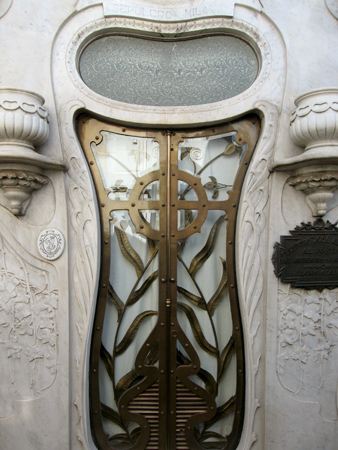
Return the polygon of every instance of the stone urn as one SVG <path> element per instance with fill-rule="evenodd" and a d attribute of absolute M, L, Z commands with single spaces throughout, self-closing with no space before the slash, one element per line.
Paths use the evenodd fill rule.
<path fill-rule="evenodd" d="M 325 88 L 314 90 L 307 92 L 295 99 L 295 104 L 297 108 L 291 115 L 290 132 L 292 138 L 295 144 L 305 148 L 306 151 L 318 148 L 325 149 L 336 147 L 338 153 L 338 88 Z"/>
<path fill-rule="evenodd" d="M 19 146 L 26 147 L 32 150 L 46 142 L 49 134 L 49 123 L 47 110 L 43 107 L 44 101 L 43 97 L 35 93 L 28 91 L 10 88 L 0 88 L 0 148 L 11 146 Z"/>

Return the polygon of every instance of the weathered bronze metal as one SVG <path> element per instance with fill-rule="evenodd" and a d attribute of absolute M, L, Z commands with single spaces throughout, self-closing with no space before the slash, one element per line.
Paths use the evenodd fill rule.
<path fill-rule="evenodd" d="M 245 377 L 243 336 L 236 285 L 235 262 L 235 225 L 240 193 L 246 171 L 259 135 L 259 119 L 252 115 L 229 124 L 195 131 L 152 131 L 118 127 L 87 116 L 81 116 L 78 121 L 79 137 L 95 183 L 101 219 L 102 263 L 90 358 L 90 409 L 93 437 L 99 449 L 158 450 L 171 450 L 235 449 L 239 440 L 244 418 Z M 127 202 L 109 199 L 110 189 L 105 189 L 91 147 L 91 143 L 100 144 L 103 131 L 134 136 L 154 138 L 160 149 L 160 168 L 136 180 Z M 132 293 L 124 305 L 109 282 L 110 264 L 110 232 L 111 212 L 128 210 L 136 231 L 148 239 L 150 261 L 159 254 L 159 269 L 145 280 L 142 287 Z M 210 162 L 194 176 L 179 169 L 178 147 L 184 138 L 214 136 L 234 132 L 235 142 L 244 151 L 232 189 L 228 191 L 228 200 L 216 200 L 220 190 L 229 187 L 213 178 L 203 186 L 199 174 Z M 209 302 L 177 285 L 177 261 L 183 264 L 182 255 L 187 237 L 200 231 L 209 210 L 224 211 L 211 229 L 208 241 L 187 269 L 192 279 L 213 250 L 220 226 L 227 220 L 226 262 L 223 260 L 223 275 L 219 287 Z M 145 341 L 135 360 L 134 369 L 119 380 L 114 388 L 118 412 L 101 403 L 99 388 L 99 363 L 101 358 L 114 384 L 114 359 L 123 353 L 134 337 L 140 323 L 151 315 L 157 315 L 157 324 Z M 113 302 L 121 321 L 129 305 L 136 303 L 157 277 L 159 281 L 158 311 L 144 311 L 134 320 L 125 336 L 110 355 L 103 345 L 101 339 L 107 299 Z M 208 343 L 192 308 L 186 303 L 178 302 L 178 294 L 208 313 L 210 320 L 228 286 L 233 327 L 232 336 L 224 349 L 218 349 Z M 188 319 L 200 347 L 217 360 L 219 371 L 217 381 L 201 366 L 197 351 L 187 337 L 177 318 L 178 310 L 182 311 Z M 234 354 L 236 358 L 236 394 L 220 405 L 216 400 L 218 384 Z M 117 229 L 117 238 L 123 256 L 134 265 L 140 280 L 145 269 L 123 231 Z M 208 429 L 228 414 L 233 414 L 233 426 L 228 436 L 222 436 Z M 102 416 L 119 425 L 123 433 L 110 437 L 103 431 Z M 159 181 L 159 198 L 143 200 L 141 195 L 149 184 Z M 144 210 L 159 211 L 159 229 L 154 229 L 142 216 Z M 185 227 L 179 230 L 177 217 L 180 210 L 185 210 Z M 183 193 L 179 193 L 177 180 L 185 182 L 187 187 Z M 188 201 L 185 197 L 189 191 L 194 191 L 197 199 Z M 208 199 L 206 190 L 213 190 L 212 200 Z M 192 378 L 197 376 L 204 383 L 196 384 Z M 225 151 L 236 151 L 230 144 Z M 128 423 L 136 424 L 132 430 L 128 429 Z"/>
<path fill-rule="evenodd" d="M 291 236 L 281 236 L 281 243 L 276 242 L 274 246 L 273 261 L 276 276 L 281 278 L 282 283 L 290 283 L 293 287 L 306 289 L 308 290 L 315 289 L 321 292 L 324 288 L 333 289 L 338 287 L 338 227 L 334 224 L 319 219 L 313 223 L 303 224 L 290 231 Z"/>

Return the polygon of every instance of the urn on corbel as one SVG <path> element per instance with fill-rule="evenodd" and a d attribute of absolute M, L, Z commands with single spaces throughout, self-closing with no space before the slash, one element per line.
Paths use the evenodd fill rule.
<path fill-rule="evenodd" d="M 275 162 L 272 167 L 273 170 L 289 172 L 292 176 L 288 179 L 289 184 L 305 194 L 307 203 L 310 207 L 314 217 L 322 217 L 327 213 L 329 203 L 338 187 L 338 88 L 324 88 L 310 91 L 298 97 L 295 101 L 296 108 L 291 115 L 290 134 L 293 141 L 296 145 L 304 148 L 303 153 L 294 157 Z"/>
<path fill-rule="evenodd" d="M 44 169 L 67 170 L 63 162 L 52 159 L 39 154 L 35 149 L 47 141 L 49 134 L 49 125 L 48 112 L 44 106 L 44 98 L 33 92 L 11 88 L 0 88 L 0 185 L 8 202 L 7 206 L 15 216 L 25 214 L 33 192 L 39 189 L 49 181 L 44 175 Z"/>

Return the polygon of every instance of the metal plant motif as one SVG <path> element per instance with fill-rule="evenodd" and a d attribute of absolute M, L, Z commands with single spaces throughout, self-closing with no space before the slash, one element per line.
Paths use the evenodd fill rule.
<path fill-rule="evenodd" d="M 215 154 L 205 161 L 203 152 L 195 145 L 189 146 L 191 134 L 154 131 L 152 143 L 158 143 L 158 170 L 149 158 L 143 158 L 145 165 L 150 164 L 148 173 L 140 165 L 141 159 L 130 148 L 127 154 L 137 160 L 134 166 L 113 156 L 114 167 L 119 167 L 134 184 L 129 186 L 121 178 L 114 180 L 103 174 L 99 154 L 109 155 L 109 148 L 99 148 L 105 134 L 110 132 L 125 138 L 126 130 L 88 118 L 81 118 L 79 135 L 92 170 L 101 209 L 102 241 L 102 268 L 91 352 L 90 396 L 93 435 L 99 449 L 159 450 L 235 449 L 239 440 L 244 416 L 244 360 L 241 324 L 236 291 L 233 244 L 235 229 L 236 207 L 245 172 L 258 136 L 259 126 L 255 116 L 214 130 L 199 131 L 195 136 L 199 139 L 219 133 Z M 232 179 L 226 183 L 218 182 L 219 175 L 209 174 L 215 161 L 237 154 L 236 179 L 232 168 L 228 169 Z M 133 136 L 143 155 L 148 155 L 147 146 L 150 132 L 128 130 L 128 135 Z M 111 396 L 100 395 L 99 369 L 110 386 Z M 147 218 L 147 211 L 157 212 L 159 226 L 156 230 Z M 188 155 L 193 167 L 193 173 L 185 170 L 181 163 Z M 106 308 L 115 310 L 116 322 L 105 319 Z M 210 260 L 213 267 L 213 283 L 205 283 L 210 277 Z M 227 199 L 219 199 L 219 190 L 227 190 Z M 196 233 L 201 233 L 201 242 L 195 250 Z M 148 307 L 156 292 L 157 307 Z M 121 200 L 118 195 L 128 191 L 128 201 Z M 113 339 L 105 337 L 110 335 L 114 328 Z M 114 275 L 114 268 L 122 275 Z M 213 191 L 209 200 L 207 191 Z M 147 245 L 141 250 L 141 242 Z M 121 284 L 121 276 L 127 277 Z"/>

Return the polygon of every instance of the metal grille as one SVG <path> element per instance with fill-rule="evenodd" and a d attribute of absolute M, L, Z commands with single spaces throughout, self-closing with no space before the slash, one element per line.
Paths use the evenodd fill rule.
<path fill-rule="evenodd" d="M 91 424 L 94 439 L 100 450 L 115 449 L 141 450 L 148 449 L 172 450 L 235 449 L 239 440 L 244 417 L 245 368 L 243 339 L 235 276 L 235 223 L 241 188 L 259 133 L 259 121 L 254 115 L 226 125 L 194 131 L 154 131 L 123 128 L 84 116 L 79 119 L 79 136 L 94 179 L 101 218 L 102 262 L 90 360 L 90 384 Z M 111 385 L 111 394 L 102 395 L 108 388 L 100 385 L 100 370 Z M 108 322 L 107 310 L 115 310 L 116 322 Z M 121 373 L 121 360 L 128 369 Z M 126 262 L 123 270 L 117 261 Z M 141 253 L 141 243 L 147 250 Z M 101 333 L 105 322 L 106 332 Z M 107 338 L 114 331 L 115 337 Z"/>

